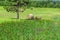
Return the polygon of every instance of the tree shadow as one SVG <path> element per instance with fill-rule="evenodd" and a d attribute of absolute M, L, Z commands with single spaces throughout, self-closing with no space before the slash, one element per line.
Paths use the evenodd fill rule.
<path fill-rule="evenodd" d="M 16 18 L 10 18 L 13 19 L 18 19 Z"/>
<path fill-rule="evenodd" d="M 10 18 L 13 19 L 18 19 L 18 18 Z M 20 19 L 22 18 L 19 18 L 19 20 Z"/>

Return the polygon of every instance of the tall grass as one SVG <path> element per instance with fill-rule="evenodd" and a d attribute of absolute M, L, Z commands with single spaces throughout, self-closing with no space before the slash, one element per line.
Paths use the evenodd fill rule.
<path fill-rule="evenodd" d="M 0 40 L 60 40 L 60 23 L 58 23 L 53 21 L 47 20 L 22 20 L 18 21 L 12 21 L 8 22 L 0 23 Z"/>

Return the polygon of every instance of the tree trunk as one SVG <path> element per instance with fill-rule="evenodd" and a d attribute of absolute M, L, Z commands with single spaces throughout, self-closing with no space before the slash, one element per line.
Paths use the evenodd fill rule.
<path fill-rule="evenodd" d="M 17 11 L 17 19 L 19 19 L 19 11 Z"/>
<path fill-rule="evenodd" d="M 18 6 L 16 7 L 17 19 L 19 19 L 19 7 Z"/>

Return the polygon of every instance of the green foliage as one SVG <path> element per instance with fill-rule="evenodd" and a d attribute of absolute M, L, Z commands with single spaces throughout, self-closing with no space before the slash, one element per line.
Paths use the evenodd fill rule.
<path fill-rule="evenodd" d="M 30 6 L 37 7 L 42 7 L 53 8 L 60 8 L 60 0 L 59 2 L 57 1 L 32 1 L 30 4 Z"/>
<path fill-rule="evenodd" d="M 27 6 L 29 2 L 20 0 L 17 1 L 13 0 L 14 1 L 11 0 L 10 1 L 6 1 L 4 8 L 5 9 L 8 11 L 13 11 L 17 12 L 17 11 L 19 8 Z"/>
<path fill-rule="evenodd" d="M 50 0 L 46 1 L 48 0 L 44 1 L 36 1 L 24 0 L 18 0 L 18 1 L 22 2 L 19 4 L 24 4 L 24 2 L 28 2 L 30 3 L 26 6 L 30 6 L 31 8 L 31 6 L 36 7 L 48 7 L 51 8 L 49 7 L 56 8 L 60 8 L 60 1 L 54 1 L 52 0 L 48 1 Z M 17 0 L 5 0 L 7 1 L 0 1 L 0 6 L 3 5 L 3 6 L 6 5 L 8 6 L 9 4 L 11 6 L 12 3 L 13 5 L 15 1 L 16 4 Z"/>
<path fill-rule="evenodd" d="M 7 12 L 16 12 L 17 8 L 18 7 L 12 6 L 4 6 L 4 10 L 5 8 Z"/>

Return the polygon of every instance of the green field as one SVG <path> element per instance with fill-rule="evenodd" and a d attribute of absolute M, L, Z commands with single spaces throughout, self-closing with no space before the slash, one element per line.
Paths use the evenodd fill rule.
<path fill-rule="evenodd" d="M 7 12 L 3 7 L 0 7 L 0 40 L 60 40 L 60 9 L 58 8 L 34 8 L 33 10 L 29 9 L 27 9 L 23 12 L 24 13 L 20 12 L 20 18 L 22 19 L 13 19 L 16 18 L 16 13 L 11 12 Z M 35 15 L 33 16 L 39 16 L 43 19 L 39 20 L 27 20 L 26 17 L 29 13 L 30 14 L 31 13 Z"/>
<path fill-rule="evenodd" d="M 33 10 L 29 9 L 27 9 L 23 12 L 24 13 L 20 12 L 20 18 L 24 19 L 23 18 L 25 19 L 28 14 L 34 14 L 34 16 L 41 16 L 43 18 L 47 18 L 48 19 L 53 18 L 59 16 L 60 16 L 60 9 L 58 8 L 33 8 Z M 0 7 L 0 18 L 7 18 L 5 19 L 10 18 L 8 19 L 12 18 L 16 18 L 16 13 L 11 12 L 7 12 L 3 7 Z"/>

